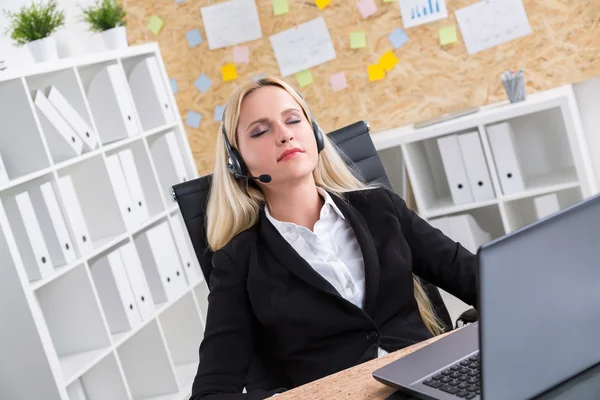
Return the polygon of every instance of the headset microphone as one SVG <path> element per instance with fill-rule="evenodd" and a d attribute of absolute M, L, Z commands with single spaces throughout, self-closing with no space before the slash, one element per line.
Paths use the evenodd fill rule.
<path fill-rule="evenodd" d="M 257 177 L 253 176 L 239 175 L 238 176 L 242 178 L 257 180 L 263 183 L 270 183 L 272 179 L 272 178 L 270 175 L 266 174 L 262 174 Z"/>

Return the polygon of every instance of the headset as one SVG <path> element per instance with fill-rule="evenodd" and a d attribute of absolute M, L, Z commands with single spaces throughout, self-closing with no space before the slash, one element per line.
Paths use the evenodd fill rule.
<path fill-rule="evenodd" d="M 225 129 L 225 125 L 222 121 L 222 132 L 227 153 L 227 166 L 229 173 L 238 179 L 252 179 L 257 180 L 263 183 L 269 183 L 272 179 L 270 175 L 264 174 L 257 177 L 248 175 L 248 170 L 246 165 L 238 150 L 232 147 L 227 137 L 227 133 Z M 325 145 L 324 133 L 316 121 L 313 115 L 301 94 L 296 91 L 296 92 L 302 100 L 306 109 L 308 110 L 309 116 L 317 145 L 317 149 L 319 153 L 324 149 Z M 222 120 L 223 122 L 225 120 L 224 116 L 226 111 L 224 109 Z"/>

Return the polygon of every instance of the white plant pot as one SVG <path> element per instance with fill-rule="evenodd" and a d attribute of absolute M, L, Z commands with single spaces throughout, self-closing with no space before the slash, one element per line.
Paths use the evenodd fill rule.
<path fill-rule="evenodd" d="M 59 58 L 55 39 L 51 36 L 41 39 L 35 40 L 26 44 L 33 58 L 37 62 L 43 62 L 56 60 Z"/>
<path fill-rule="evenodd" d="M 126 28 L 123 26 L 120 26 L 113 28 L 100 32 L 100 34 L 104 42 L 107 49 L 110 50 L 119 49 L 128 47 L 128 44 Z"/>

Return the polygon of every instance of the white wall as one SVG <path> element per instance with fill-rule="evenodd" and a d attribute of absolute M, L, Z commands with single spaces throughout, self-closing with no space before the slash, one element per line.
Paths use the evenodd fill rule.
<path fill-rule="evenodd" d="M 87 26 L 83 23 L 79 22 L 81 13 L 81 8 L 86 7 L 94 3 L 94 0 L 57 0 L 58 7 L 65 11 L 65 25 L 54 34 L 57 41 L 59 54 L 60 58 L 102 50 L 104 48 L 102 41 L 96 36 L 87 31 Z M 26 47 L 15 47 L 12 40 L 5 32 L 8 21 L 3 10 L 8 10 L 12 12 L 18 11 L 22 6 L 31 4 L 32 0 L 0 0 L 0 60 L 6 60 L 7 67 L 11 70 L 27 64 L 34 63 Z M 38 2 L 41 0 L 34 0 Z"/>

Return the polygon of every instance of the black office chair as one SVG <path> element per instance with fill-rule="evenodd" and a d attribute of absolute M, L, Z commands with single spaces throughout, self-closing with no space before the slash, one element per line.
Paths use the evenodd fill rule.
<path fill-rule="evenodd" d="M 212 270 L 212 252 L 209 248 L 206 235 L 205 212 L 213 175 L 207 175 L 196 179 L 174 185 L 171 189 L 171 196 L 173 201 L 177 201 L 206 281 L 208 283 Z M 391 185 L 388 179 L 384 168 L 372 141 L 367 122 L 360 121 L 329 133 L 328 136 L 338 147 L 342 151 L 344 158 L 354 171 L 358 172 L 367 183 L 374 184 L 381 184 L 391 189 Z M 436 314 L 443 323 L 446 331 L 452 330 L 453 326 L 450 316 L 437 287 L 421 279 L 424 289 L 432 303 Z M 473 308 L 464 313 L 457 322 L 469 323 L 477 319 L 476 312 Z"/>

